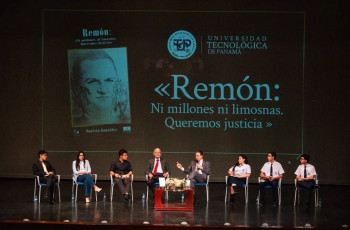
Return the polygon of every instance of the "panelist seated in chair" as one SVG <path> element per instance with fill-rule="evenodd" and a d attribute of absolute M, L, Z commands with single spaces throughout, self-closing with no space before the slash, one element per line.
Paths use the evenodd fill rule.
<path fill-rule="evenodd" d="M 79 151 L 76 156 L 76 160 L 74 160 L 72 164 L 73 174 L 73 180 L 76 182 L 83 182 L 84 184 L 85 198 L 87 203 L 90 202 L 90 189 L 94 187 L 94 191 L 99 192 L 103 189 L 96 186 L 95 183 L 92 178 L 91 173 L 91 167 L 88 160 L 86 159 L 85 158 L 85 154 L 83 151 Z"/>
<path fill-rule="evenodd" d="M 114 162 L 112 162 L 110 169 L 110 175 L 114 176 L 114 179 L 122 195 L 124 196 L 125 200 L 129 200 L 130 198 L 131 182 L 131 175 L 133 174 L 132 169 L 131 162 L 127 161 L 128 157 L 127 150 L 123 149 L 121 149 L 118 154 L 118 160 Z"/>
<path fill-rule="evenodd" d="M 260 205 L 264 205 L 265 199 L 264 201 L 264 196 L 265 186 L 271 186 L 272 188 L 273 200 L 273 205 L 276 206 L 278 202 L 278 185 L 279 179 L 283 177 L 284 171 L 284 170 L 281 164 L 275 160 L 277 156 L 278 155 L 274 152 L 269 152 L 267 156 L 268 163 L 267 161 L 263 166 L 260 171 L 261 171 L 260 176 L 264 181 L 260 181 L 259 184 L 260 198 L 259 203 Z"/>
<path fill-rule="evenodd" d="M 205 183 L 207 179 L 207 175 L 210 175 L 211 171 L 210 166 L 210 162 L 203 159 L 204 155 L 203 151 L 199 150 L 195 152 L 195 160 L 191 162 L 189 166 L 185 169 L 178 161 L 177 164 L 177 168 L 188 174 L 188 177 L 190 181 L 190 185 L 191 189 L 195 189 L 194 188 L 195 183 L 199 182 L 200 183 Z"/>
<path fill-rule="evenodd" d="M 54 199 L 55 187 L 56 179 L 55 177 L 56 171 L 54 168 L 47 159 L 48 155 L 46 151 L 41 149 L 38 153 L 38 155 L 39 159 L 33 163 L 32 167 L 33 175 L 38 176 L 39 176 L 40 182 L 46 184 L 46 190 L 44 193 L 44 197 L 45 199 L 49 199 L 49 204 L 54 204 Z"/>
<path fill-rule="evenodd" d="M 236 187 L 242 187 L 245 183 L 246 185 L 246 180 L 251 174 L 251 168 L 249 164 L 248 163 L 248 159 L 245 155 L 241 154 L 240 156 L 239 154 L 237 161 L 228 171 L 229 177 L 228 176 L 227 186 L 230 186 L 230 202 L 232 203 L 234 202 L 235 188 Z"/>
<path fill-rule="evenodd" d="M 167 162 L 164 158 L 161 157 L 162 153 L 160 149 L 161 148 L 155 148 L 153 154 L 154 158 L 149 160 L 147 168 L 145 173 L 149 176 L 148 177 L 147 184 L 150 190 L 154 193 L 155 183 L 158 182 L 160 177 L 168 177 L 170 173 L 170 168 Z"/>
<path fill-rule="evenodd" d="M 300 164 L 295 172 L 296 177 L 297 181 L 297 186 L 301 187 L 307 191 L 306 204 L 310 206 L 311 197 L 311 193 L 313 189 L 318 188 L 318 185 L 315 184 L 315 182 L 314 178 L 317 174 L 314 166 L 310 164 L 309 165 L 310 157 L 308 154 L 302 154 L 300 158 Z"/>

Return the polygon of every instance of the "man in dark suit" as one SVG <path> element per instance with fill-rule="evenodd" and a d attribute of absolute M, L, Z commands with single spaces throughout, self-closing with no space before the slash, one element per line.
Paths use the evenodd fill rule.
<path fill-rule="evenodd" d="M 55 176 L 56 172 L 52 165 L 47 160 L 47 152 L 44 150 L 40 150 L 38 153 L 38 157 L 39 157 L 38 161 L 34 162 L 32 166 L 33 175 L 38 176 L 40 177 L 40 181 L 41 183 L 45 183 L 47 184 L 45 194 L 44 192 L 44 197 L 49 199 L 50 204 L 54 204 L 54 200 L 55 184 Z"/>
<path fill-rule="evenodd" d="M 199 150 L 195 153 L 195 160 L 191 162 L 187 169 L 185 169 L 178 161 L 177 163 L 177 167 L 185 173 L 187 173 L 190 181 L 190 186 L 193 190 L 194 188 L 194 184 L 197 182 L 202 183 L 206 182 L 208 174 L 209 176 L 211 171 L 210 168 L 210 162 L 204 160 L 203 157 L 203 151 Z"/>
<path fill-rule="evenodd" d="M 161 157 L 161 151 L 159 148 L 155 148 L 153 153 L 154 157 L 154 158 L 149 160 L 147 168 L 145 173 L 148 175 L 147 185 L 148 185 L 150 190 L 154 193 L 155 183 L 159 181 L 159 177 L 168 177 L 170 173 L 170 168 L 166 160 L 162 158 Z"/>

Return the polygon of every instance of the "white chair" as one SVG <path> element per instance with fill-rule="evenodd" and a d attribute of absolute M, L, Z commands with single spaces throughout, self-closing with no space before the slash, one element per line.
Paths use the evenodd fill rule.
<path fill-rule="evenodd" d="M 148 200 L 149 188 L 147 184 L 146 185 L 146 200 Z M 168 191 L 166 191 L 166 197 L 165 197 L 167 201 L 168 199 Z M 149 177 L 148 176 L 147 174 L 146 176 L 146 182 L 147 182 Z M 159 182 L 155 182 L 155 186 L 158 185 L 159 187 Z M 168 177 L 170 176 L 169 174 Z"/>
<path fill-rule="evenodd" d="M 281 184 L 282 178 L 280 178 L 278 182 L 278 187 L 277 185 L 278 193 L 278 204 L 281 205 Z M 258 184 L 261 184 L 259 183 L 264 181 L 260 178 L 262 177 L 258 177 Z M 258 205 L 260 201 L 260 191 L 259 189 L 258 198 Z M 267 185 L 267 186 L 264 187 L 267 188 L 271 188 L 272 190 L 272 186 L 271 185 Z"/>
<path fill-rule="evenodd" d="M 249 177 L 246 177 L 246 182 L 247 183 L 243 184 L 243 186 L 245 190 L 245 203 L 248 203 L 248 189 Z M 231 193 L 227 191 L 230 191 L 230 185 L 229 187 L 227 183 L 228 177 L 229 176 L 225 176 L 226 188 L 225 198 L 225 202 L 227 202 L 228 198 L 227 200 L 229 194 Z"/>
<path fill-rule="evenodd" d="M 197 182 L 193 185 L 198 186 L 206 186 L 206 191 L 207 203 L 209 200 L 209 181 L 210 175 L 207 175 L 207 177 L 206 182 Z"/>
<path fill-rule="evenodd" d="M 84 182 L 80 182 L 74 181 L 74 175 L 73 173 L 72 186 L 72 195 L 74 192 L 74 186 L 75 188 L 75 202 L 77 202 L 77 198 L 78 186 L 80 185 L 84 186 Z M 97 179 L 97 174 L 90 174 L 94 177 L 93 179 L 96 185 Z M 92 188 L 90 188 L 90 201 L 92 198 Z M 97 193 L 95 190 L 95 199 L 97 203 Z"/>
<path fill-rule="evenodd" d="M 114 200 L 113 199 L 114 185 L 117 183 L 113 180 L 113 176 L 111 174 L 110 177 L 111 184 L 110 191 L 110 201 Z M 131 187 L 131 201 L 133 201 L 133 176 L 134 178 L 133 174 L 130 176 L 131 182 L 130 181 Z"/>
<path fill-rule="evenodd" d="M 34 176 L 34 201 L 35 199 L 36 194 L 37 196 L 36 190 L 38 185 L 39 189 L 38 200 L 38 203 L 40 203 L 41 197 L 41 189 L 42 187 L 46 187 L 48 185 L 45 183 L 41 183 L 40 181 L 40 177 L 38 176 Z M 57 183 L 56 181 L 55 186 L 57 186 L 58 190 L 59 200 L 59 202 L 61 202 L 60 189 L 60 175 L 55 175 L 57 178 Z"/>
<path fill-rule="evenodd" d="M 294 207 L 296 204 L 296 200 L 298 197 L 298 204 L 300 204 L 300 190 L 304 190 L 306 189 L 297 185 L 297 179 L 294 180 L 295 184 L 295 190 L 294 203 Z M 318 188 L 315 188 L 313 189 L 315 194 L 314 193 L 315 207 L 318 207 L 319 196 L 319 192 Z M 318 185 L 318 177 L 316 174 L 314 177 L 315 183 L 315 185 Z"/>

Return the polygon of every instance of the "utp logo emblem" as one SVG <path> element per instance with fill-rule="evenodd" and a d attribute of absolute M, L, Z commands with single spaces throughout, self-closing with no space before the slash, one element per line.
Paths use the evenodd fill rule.
<path fill-rule="evenodd" d="M 186 59 L 192 56 L 194 53 L 196 49 L 196 40 L 195 38 L 190 32 L 182 30 L 178 30 L 180 31 L 177 31 L 172 34 L 171 35 L 168 40 L 168 50 L 170 54 L 174 57 L 178 59 Z"/>

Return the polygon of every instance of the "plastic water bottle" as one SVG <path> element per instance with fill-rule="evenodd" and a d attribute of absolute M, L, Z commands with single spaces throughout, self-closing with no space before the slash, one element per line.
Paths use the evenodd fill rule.
<path fill-rule="evenodd" d="M 75 196 L 73 192 L 72 195 L 72 202 L 75 202 Z"/>
<path fill-rule="evenodd" d="M 104 193 L 103 196 L 103 200 L 105 203 L 106 199 L 106 193 Z"/>
<path fill-rule="evenodd" d="M 186 189 L 189 189 L 190 187 L 190 181 L 188 175 L 186 176 L 185 185 Z"/>
<path fill-rule="evenodd" d="M 38 196 L 36 194 L 34 198 L 34 203 L 37 203 L 38 201 Z"/>
<path fill-rule="evenodd" d="M 181 202 L 183 203 L 185 199 L 185 197 L 184 193 L 182 193 L 181 198 Z"/>
<path fill-rule="evenodd" d="M 318 200 L 318 207 L 321 207 L 322 203 L 322 199 L 320 197 Z"/>

